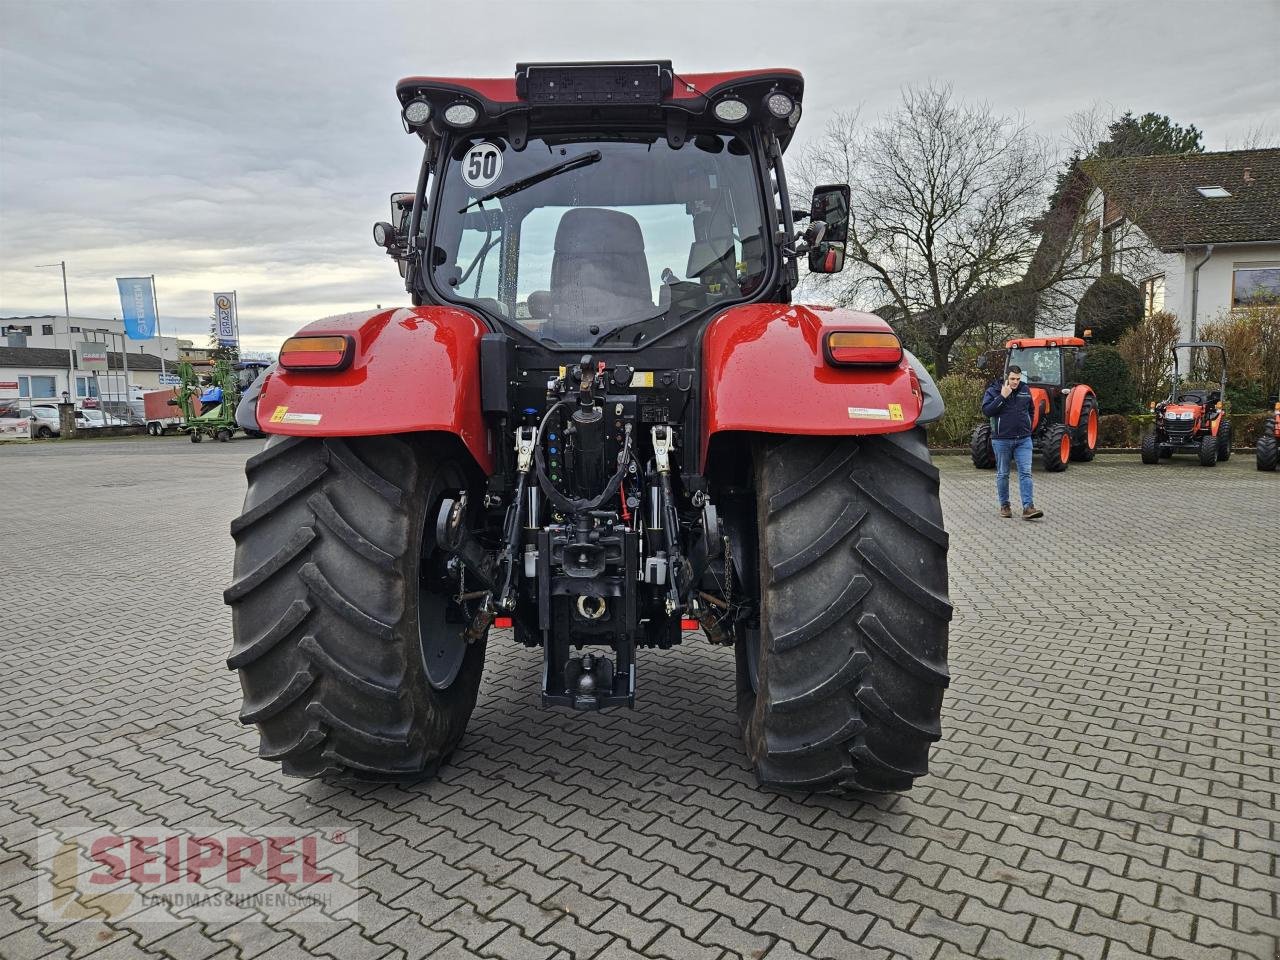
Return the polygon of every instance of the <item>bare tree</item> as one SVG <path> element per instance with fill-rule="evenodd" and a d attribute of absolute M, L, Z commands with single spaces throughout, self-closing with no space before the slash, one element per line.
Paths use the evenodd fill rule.
<path fill-rule="evenodd" d="M 1280 125 L 1263 120 L 1256 123 L 1245 129 L 1238 139 L 1228 138 L 1224 144 L 1224 150 L 1243 150 L 1272 149 L 1280 147 Z"/>
<path fill-rule="evenodd" d="M 839 304 L 876 310 L 888 318 L 911 349 L 934 362 L 939 375 L 948 372 L 957 343 L 993 345 L 1013 333 L 1032 333 L 1036 315 L 1058 318 L 1066 333 L 1073 329 L 1077 302 L 1100 273 L 1122 271 L 1140 277 L 1153 250 L 1131 221 L 1137 209 L 1164 200 L 1158 196 L 1130 198 L 1125 217 L 1108 223 L 1105 211 L 1090 208 L 1095 186 L 1074 159 L 1068 164 L 1020 118 L 996 114 L 988 105 L 959 102 L 948 85 L 905 88 L 900 106 L 875 126 L 861 125 L 857 113 L 838 114 L 818 139 L 808 144 L 792 167 L 801 190 L 826 182 L 849 182 L 853 188 L 854 221 L 850 234 L 848 269 L 843 274 L 806 277 L 805 284 L 813 293 Z M 1087 153 L 1116 122 L 1110 107 L 1097 103 L 1069 118 L 1068 139 L 1076 157 Z"/>
<path fill-rule="evenodd" d="M 959 102 L 948 85 L 905 88 L 900 106 L 875 127 L 861 128 L 854 113 L 837 115 L 820 139 L 809 144 L 798 165 L 800 183 L 849 182 L 853 186 L 855 219 L 849 240 L 850 273 L 818 280 L 817 286 L 838 303 L 881 306 L 909 345 L 933 359 L 939 375 L 947 372 L 950 348 L 974 326 L 991 320 L 993 304 L 977 310 L 975 295 L 1019 282 L 1039 245 L 1031 225 L 1043 208 L 1054 160 L 1046 143 L 1021 119 L 996 114 L 986 105 Z"/>

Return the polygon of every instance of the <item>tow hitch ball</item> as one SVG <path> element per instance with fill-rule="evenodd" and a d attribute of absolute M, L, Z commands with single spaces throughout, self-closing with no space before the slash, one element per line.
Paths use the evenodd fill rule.
<path fill-rule="evenodd" d="M 573 695 L 572 706 L 579 710 L 595 710 L 598 706 L 597 692 L 602 691 L 607 695 L 612 693 L 614 680 L 614 665 L 612 659 L 587 653 L 580 657 L 573 657 L 565 664 L 565 690 Z"/>

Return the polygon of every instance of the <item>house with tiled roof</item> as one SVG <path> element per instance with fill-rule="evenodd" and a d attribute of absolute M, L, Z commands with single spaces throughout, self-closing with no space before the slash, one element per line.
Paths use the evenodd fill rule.
<path fill-rule="evenodd" d="M 1089 265 L 1094 278 L 1104 272 L 1120 273 L 1140 288 L 1147 313 L 1164 310 L 1180 318 L 1183 338 L 1193 339 L 1202 324 L 1236 307 L 1280 296 L 1280 148 L 1083 161 L 1079 166 L 1076 189 L 1065 192 L 1076 227 L 1060 233 L 1074 248 L 1065 254 Z M 1069 281 L 1077 287 L 1074 296 L 1041 299 L 1036 318 L 1036 331 L 1044 335 L 1071 333 L 1075 328 L 1074 304 L 1093 277 L 1078 276 Z"/>

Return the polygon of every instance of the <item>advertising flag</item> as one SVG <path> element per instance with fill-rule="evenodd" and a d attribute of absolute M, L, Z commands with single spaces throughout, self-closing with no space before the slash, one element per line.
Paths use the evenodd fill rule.
<path fill-rule="evenodd" d="M 230 293 L 214 293 L 217 334 L 217 339 L 220 346 L 235 346 L 238 341 L 238 324 L 236 314 L 236 301 L 234 292 Z"/>
<path fill-rule="evenodd" d="M 156 336 L 157 326 L 157 317 L 151 279 L 147 276 L 137 278 L 117 278 L 126 334 L 130 339 L 141 340 L 151 339 Z"/>

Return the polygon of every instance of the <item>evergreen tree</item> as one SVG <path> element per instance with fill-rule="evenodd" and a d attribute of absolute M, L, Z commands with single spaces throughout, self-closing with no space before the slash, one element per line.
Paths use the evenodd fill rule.
<path fill-rule="evenodd" d="M 1202 132 L 1193 125 L 1183 127 L 1171 121 L 1168 116 L 1149 112 L 1136 119 L 1131 112 L 1127 112 L 1108 126 L 1109 139 L 1098 143 L 1092 156 L 1104 159 L 1138 156 L 1203 153 Z"/>

